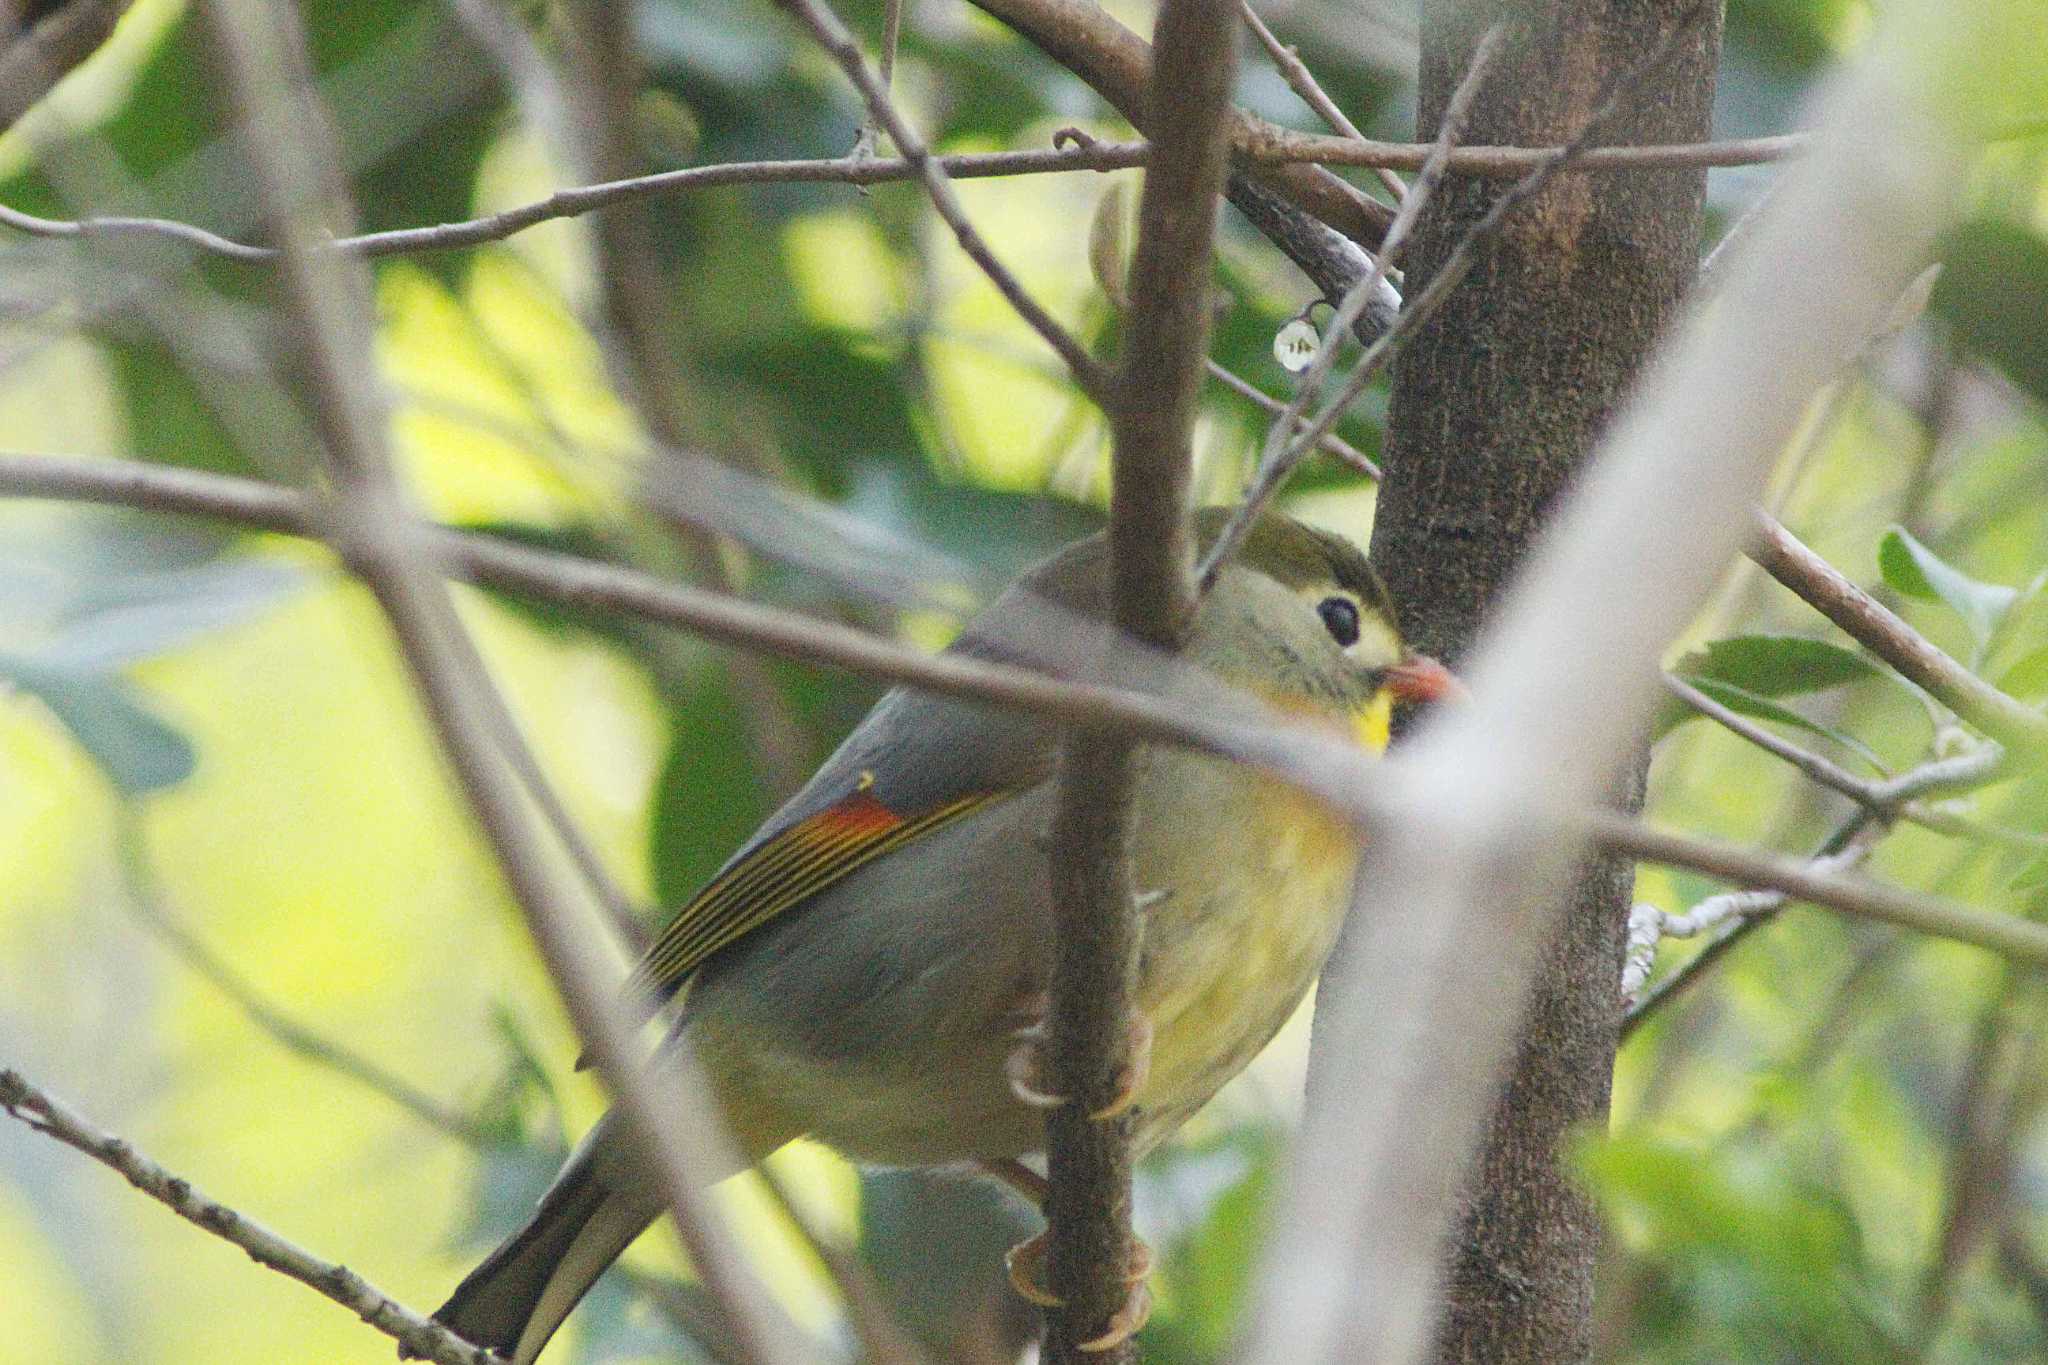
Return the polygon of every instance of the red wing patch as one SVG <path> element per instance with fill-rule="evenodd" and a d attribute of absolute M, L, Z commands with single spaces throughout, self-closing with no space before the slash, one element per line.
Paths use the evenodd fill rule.
<path fill-rule="evenodd" d="M 851 795 L 775 835 L 713 880 L 669 922 L 631 977 L 627 988 L 630 1001 L 651 1010 L 661 999 L 681 988 L 707 958 L 752 930 L 841 879 L 865 863 L 1010 794 L 1004 791 L 971 794 L 911 818 L 897 814 L 871 793 L 868 780 Z"/>

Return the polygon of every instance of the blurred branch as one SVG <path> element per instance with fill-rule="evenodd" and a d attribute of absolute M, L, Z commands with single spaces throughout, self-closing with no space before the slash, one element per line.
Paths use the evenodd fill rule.
<path fill-rule="evenodd" d="M 200 1191 L 189 1181 L 166 1170 L 123 1139 L 101 1130 L 73 1109 L 11 1069 L 0 1069 L 0 1108 L 34 1129 L 107 1165 L 135 1187 L 199 1227 L 243 1249 L 257 1263 L 296 1280 L 357 1314 L 367 1324 L 397 1341 L 405 1351 L 445 1365 L 503 1365 L 499 1357 L 465 1341 L 441 1325 L 401 1305 L 348 1268 L 320 1258 Z"/>
<path fill-rule="evenodd" d="M 573 98 L 520 19 L 491 0 L 459 0 L 457 13 L 497 59 L 517 92 L 522 114 L 536 131 L 550 138 L 571 174 L 593 181 L 617 180 L 640 167 L 633 114 L 641 83 L 639 61 L 628 30 L 632 9 L 606 3 L 578 4 L 563 11 Z M 611 379 L 663 452 L 691 449 L 705 424 L 694 423 L 682 360 L 689 350 L 644 200 L 614 204 L 593 215 L 594 277 L 603 306 L 590 326 Z M 808 743 L 778 686 L 751 656 L 730 661 L 754 778 L 771 807 L 799 787 L 808 774 Z M 680 555 L 693 578 L 730 593 L 744 577 L 744 566 L 717 540 L 692 528 L 679 528 Z M 622 903 L 607 900 L 627 942 L 644 947 L 645 927 Z"/>
<path fill-rule="evenodd" d="M 1758 509 L 1753 517 L 1753 536 L 1746 552 L 1769 574 L 1899 672 L 1965 720 L 2016 752 L 2048 752 L 2048 717 L 2020 703 L 1978 677 L 1911 628 L 1902 619 L 1812 551 L 1769 515 Z"/>
<path fill-rule="evenodd" d="M 1211 358 L 1207 363 L 1208 373 L 1233 392 L 1247 399 L 1277 419 L 1286 416 L 1288 405 L 1266 393 Z M 1331 432 L 1325 432 L 1318 439 L 1320 447 L 1353 469 L 1376 481 L 1382 477 L 1380 466 L 1367 455 Z M 1297 430 L 1303 430 L 1309 425 L 1305 414 L 1296 413 L 1292 426 Z"/>
<path fill-rule="evenodd" d="M 268 216 L 285 248 L 282 299 L 295 339 L 336 493 L 325 513 L 335 540 L 384 611 L 435 731 L 578 1027 L 640 1135 L 653 1172 L 700 1274 L 759 1365 L 804 1359 L 796 1330 L 746 1268 L 693 1173 L 718 1169 L 716 1123 L 688 1100 L 664 1089 L 673 1072 L 645 1068 L 617 1000 L 617 971 L 592 940 L 590 925 L 549 869 L 484 715 L 504 706 L 425 553 L 429 550 L 389 466 L 383 396 L 369 367 L 371 311 L 367 280 L 345 258 L 306 249 L 318 236 L 317 213 L 339 214 L 346 204 L 335 148 L 316 94 L 296 56 L 305 50 L 293 13 L 253 0 L 211 0 L 203 9 Z"/>
<path fill-rule="evenodd" d="M 835 15 L 817 0 L 779 0 L 803 24 L 840 67 L 862 96 L 871 119 L 888 135 L 908 162 L 916 168 L 936 211 L 947 224 L 964 252 L 972 259 L 1016 311 L 1062 359 L 1080 387 L 1099 402 L 1107 403 L 1109 377 L 1105 368 L 1031 296 L 996 257 L 967 216 L 940 161 L 932 156 L 921 138 L 907 124 L 867 65 L 855 41 Z"/>
<path fill-rule="evenodd" d="M 455 578 L 578 611 L 610 611 L 692 632 L 715 641 L 967 699 L 1003 705 L 1079 726 L 1120 730 L 1137 738 L 1180 745 L 1265 767 L 1364 826 L 1375 826 L 1393 809 L 1382 790 L 1384 766 L 1372 764 L 1319 728 L 1293 720 L 1215 683 L 1188 699 L 952 653 L 933 655 L 839 624 L 666 581 L 623 567 L 441 527 L 421 526 L 426 561 Z M 1746 885 L 1789 890 L 1812 903 L 1898 922 L 1908 915 L 1937 932 L 2027 961 L 2048 961 L 2048 928 L 1861 881 L 1815 876 L 1791 861 L 1649 829 L 1613 812 L 1561 812 L 1538 801 L 1521 811 L 1529 828 L 1563 834 L 1576 827 L 1607 850 L 1688 867 Z M 0 495 L 100 503 L 223 520 L 254 529 L 313 539 L 326 534 L 310 496 L 251 480 L 155 465 L 101 459 L 0 454 Z M 1961 779 L 1955 770 L 1928 766 L 1893 781 L 1926 780 L 1931 785 L 1896 794 L 1900 800 Z M 1159 661 L 1140 652 L 1117 657 L 1118 671 L 1135 674 Z M 1949 764 L 1985 763 L 1981 753 Z"/>
<path fill-rule="evenodd" d="M 1931 78 L 1907 79 L 1902 64 L 1868 60 L 1831 84 L 1817 143 L 1737 262 L 1714 309 L 1692 313 L 1644 375 L 1504 600 L 1468 673 L 1474 702 L 1439 716 L 1379 768 L 1378 795 L 1392 818 L 1368 840 L 1352 916 L 1362 932 L 1342 970 L 1322 985 L 1342 1002 L 1326 1023 L 1331 1075 L 1344 1078 L 1308 1116 L 1261 1268 L 1246 1363 L 1280 1365 L 1359 1359 L 1405 1365 L 1427 1350 L 1457 1190 L 1513 1049 L 1528 989 L 1554 939 L 1585 843 L 1530 824 L 1532 808 L 1590 809 L 1611 789 L 1656 698 L 1656 655 L 1680 630 L 1743 540 L 1744 517 L 1811 395 L 1855 349 L 1948 221 L 1966 165 L 1958 127 L 1933 107 Z M 1669 838 L 1605 811 L 1587 818 L 1602 843 L 1654 858 Z M 1929 3 L 1913 15 L 1930 40 L 1947 11 Z M 2013 919 L 2011 928 L 2031 940 L 2039 927 Z"/>
<path fill-rule="evenodd" d="M 1241 0 L 1242 17 L 1290 86 L 1333 130 L 1360 143 L 1368 140 L 1323 88 L 1295 50 L 1283 44 L 1252 7 L 1248 0 Z M 1407 196 L 1408 186 L 1389 168 L 1375 167 L 1377 177 L 1398 206 Z"/>
<path fill-rule="evenodd" d="M 12 10 L 0 6 L 0 132 L 5 132 L 73 70 L 85 62 L 104 43 L 134 0 L 68 0 L 20 31 L 12 31 Z"/>
<path fill-rule="evenodd" d="M 1476 47 L 1469 66 L 1445 112 L 1433 154 L 1414 186 L 1403 198 L 1368 274 L 1345 293 L 1283 413 L 1269 428 L 1252 481 L 1236 511 L 1198 569 L 1198 579 L 1205 587 L 1230 557 L 1287 477 L 1335 422 L 1324 422 L 1320 427 L 1304 419 L 1343 348 L 1345 336 L 1365 312 L 1375 292 L 1384 281 L 1407 236 L 1442 179 L 1445 158 L 1461 136 L 1473 102 L 1502 40 L 1503 27 L 1496 23 Z M 1372 346 L 1388 354 L 1392 337 L 1419 324 L 1398 314 Z M 1419 298 L 1405 313 L 1425 302 Z"/>
<path fill-rule="evenodd" d="M 932 1365 L 927 1355 L 897 1319 L 879 1282 L 857 1254 L 808 1215 L 767 1162 L 754 1167 L 773 1202 L 825 1269 L 841 1297 L 847 1323 L 861 1348 L 860 1365 Z"/>
<path fill-rule="evenodd" d="M 261 1031 L 294 1054 L 355 1081 L 448 1136 L 478 1149 L 497 1145 L 494 1136 L 472 1118 L 439 1101 L 360 1052 L 319 1034 L 264 996 L 258 988 L 209 948 L 170 907 L 149 851 L 139 808 L 130 800 L 118 807 L 116 830 L 117 855 L 130 910 L 184 962 L 231 1001 Z"/>
<path fill-rule="evenodd" d="M 1115 1114 L 1120 1090 L 1144 1063 L 1131 1050 L 1149 1047 L 1149 1030 L 1133 1014 L 1142 932 L 1131 850 L 1137 750 L 1131 735 L 1084 729 L 1070 736 L 1063 752 L 1049 857 L 1057 933 L 1048 1012 L 1050 1076 L 1064 1103 L 1046 1113 L 1051 1288 L 1062 1303 L 1048 1310 L 1045 1358 L 1054 1365 L 1136 1359 L 1127 1339 L 1148 1312 L 1149 1286 L 1130 1283 L 1135 1254 L 1130 1219 L 1134 1111 Z M 1233 0 L 1181 0 L 1158 8 L 1155 61 L 1145 102 L 1155 153 L 1144 179 L 1124 346 L 1111 389 L 1110 614 L 1120 634 L 1170 652 L 1179 648 L 1196 612 L 1191 531 L 1192 434 L 1204 375 L 1212 305 L 1214 237 L 1228 154 L 1227 112 L 1236 68 L 1236 21 Z"/>

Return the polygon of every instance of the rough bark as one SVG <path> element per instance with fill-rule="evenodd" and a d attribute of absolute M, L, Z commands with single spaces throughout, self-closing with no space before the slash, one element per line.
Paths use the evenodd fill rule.
<path fill-rule="evenodd" d="M 1371 546 L 1417 647 L 1454 661 L 1460 657 L 1643 361 L 1695 271 L 1704 187 L 1702 171 L 1654 171 L 1601 176 L 1565 175 L 1508 219 L 1439 316 L 1417 336 L 1397 366 L 1388 434 L 1389 463 Z M 1598 1219 L 1560 1161 L 1559 1142 L 1573 1125 L 1605 1122 L 1619 1015 L 1618 984 L 1631 879 L 1627 865 L 1610 859 L 1591 866 L 1575 885 L 1562 939 L 1548 947 L 1512 1072 L 1468 1180 L 1453 1240 L 1438 1359 L 1494 1365 L 1586 1359 Z M 1419 131 L 1430 136 L 1480 34 L 1498 18 L 1510 20 L 1509 47 L 1479 97 L 1465 139 L 1475 143 L 1542 145 L 1564 142 L 1581 128 L 1609 85 L 1694 8 L 1683 0 L 1551 0 L 1535 5 L 1424 0 Z M 1609 125 L 1605 142 L 1697 141 L 1707 135 L 1720 28 L 1718 7 L 1702 15 Z M 1411 296 L 1504 186 L 1452 176 L 1426 210 L 1409 260 Z M 1633 805 L 1640 784 L 1619 795 Z"/>

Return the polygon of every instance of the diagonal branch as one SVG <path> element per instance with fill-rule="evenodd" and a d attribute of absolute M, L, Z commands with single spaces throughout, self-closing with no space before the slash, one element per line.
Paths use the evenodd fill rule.
<path fill-rule="evenodd" d="M 1746 552 L 1769 574 L 1957 715 L 2015 751 L 2037 754 L 2048 750 L 2048 717 L 2017 701 L 1969 671 L 1797 539 L 1776 520 L 1760 510 L 1754 515 L 1753 536 Z"/>
<path fill-rule="evenodd" d="M 932 156 L 922 139 L 906 123 L 881 82 L 869 69 L 853 37 L 835 15 L 817 0 L 780 0 L 839 65 L 864 99 L 871 120 L 889 135 L 907 162 L 915 166 L 940 217 L 948 224 L 960 246 L 1012 306 L 1061 358 L 1081 388 L 1099 402 L 1106 402 L 1108 378 L 1103 366 L 1027 292 L 1007 268 L 999 261 L 966 214 L 939 160 Z"/>
<path fill-rule="evenodd" d="M 740 1261 L 728 1232 L 705 1201 L 697 1172 L 720 1168 L 716 1125 L 698 1107 L 665 1092 L 673 1069 L 645 1070 L 616 998 L 617 968 L 603 960 L 586 918 L 561 889 L 493 742 L 485 711 L 504 708 L 438 577 L 423 567 L 424 541 L 392 473 L 385 441 L 383 396 L 368 365 L 371 316 L 366 280 L 342 258 L 306 249 L 320 235 L 316 213 L 345 205 L 333 144 L 307 80 L 291 54 L 304 49 L 290 13 L 250 0 L 211 0 L 204 10 L 268 213 L 285 248 L 282 295 L 309 387 L 315 420 L 338 493 L 325 513 L 333 537 L 382 606 L 444 751 L 515 894 L 575 1022 L 637 1129 L 666 1201 L 708 1287 L 728 1312 L 750 1360 L 765 1365 L 805 1358 L 794 1328 Z"/>
<path fill-rule="evenodd" d="M 1342 1003 L 1328 1023 L 1332 1074 L 1347 1078 L 1309 1118 L 1273 1225 L 1280 1230 L 1262 1268 L 1251 1344 L 1241 1359 L 1266 1365 L 1366 1359 L 1396 1365 L 1420 1359 L 1427 1345 L 1456 1190 L 1509 1058 L 1527 989 L 1557 935 L 1565 888 L 1586 846 L 1528 827 L 1532 804 L 1591 807 L 1611 785 L 1655 699 L 1656 655 L 1680 630 L 1742 540 L 1747 510 L 1812 394 L 1859 345 L 1947 222 L 1966 166 L 1964 131 L 1937 110 L 1934 81 L 1901 62 L 1870 60 L 1832 88 L 1819 141 L 1735 266 L 1715 309 L 1692 314 L 1618 417 L 1499 611 L 1470 672 L 1474 704 L 1440 717 L 1381 769 L 1384 799 L 1401 813 L 1370 839 L 1352 916 L 1365 930 L 1334 989 Z M 1607 837 L 1629 826 L 1631 854 L 1655 857 L 1658 837 L 1613 813 L 1588 820 Z M 1941 39 L 1939 5 L 1915 11 L 1916 33 Z"/>
<path fill-rule="evenodd" d="M 1260 766 L 1368 827 L 1387 813 L 1378 769 L 1316 727 L 1303 725 L 1211 680 L 1188 696 L 1169 699 L 1149 683 L 1203 683 L 1197 675 L 1159 671 L 1163 659 L 1128 647 L 1111 658 L 1122 680 L 1110 685 L 1084 669 L 1069 675 L 949 653 L 933 655 L 840 624 L 669 582 L 623 567 L 443 527 L 425 526 L 426 560 L 453 578 L 580 612 L 607 611 L 681 629 L 721 643 L 1021 711 L 1077 726 L 1115 730 L 1144 740 L 1177 745 Z M 1541 811 L 1532 803 L 1527 816 L 1562 836 L 1579 828 L 1606 850 L 1691 868 L 1747 886 L 1788 888 L 1815 905 L 1895 921 L 1912 914 L 1927 929 L 2025 961 L 2048 964 L 2048 928 L 1863 881 L 1813 876 L 1790 863 L 1716 843 L 1648 830 L 1620 817 Z M 248 528 L 319 540 L 325 529 L 308 495 L 246 479 L 139 463 L 58 456 L 0 455 L 0 495 L 82 501 L 224 520 Z M 1081 622 L 1060 618 L 1052 627 L 1063 636 L 1079 635 Z"/>
<path fill-rule="evenodd" d="M 11 32 L 14 9 L 0 10 L 0 133 L 10 128 L 65 77 L 100 48 L 134 0 L 70 0 L 20 32 Z"/>
<path fill-rule="evenodd" d="M 1247 0 L 1241 0 L 1242 17 L 1290 86 L 1332 129 L 1350 139 L 1361 142 L 1368 140 L 1323 88 L 1295 50 L 1282 43 Z M 1398 206 L 1406 197 L 1409 188 L 1391 169 L 1376 166 L 1376 175 Z"/>
<path fill-rule="evenodd" d="M 1442 179 L 1446 156 L 1455 146 L 1504 33 L 1503 25 L 1495 24 L 1475 48 L 1470 65 L 1445 110 L 1432 158 L 1395 215 L 1370 272 L 1344 295 L 1286 409 L 1270 426 L 1250 487 L 1197 573 L 1206 588 L 1285 481 L 1335 421 L 1308 422 L 1304 417 L 1335 364 L 1349 333 L 1384 280 L 1406 237 Z M 1417 325 L 1416 319 L 1397 316 L 1373 346 L 1390 351 L 1392 337 Z"/>
<path fill-rule="evenodd" d="M 189 1181 L 170 1172 L 123 1139 L 101 1130 L 73 1109 L 11 1069 L 0 1069 L 0 1108 L 38 1132 L 74 1148 L 115 1171 L 135 1187 L 199 1227 L 243 1249 L 255 1262 L 296 1280 L 357 1314 L 364 1322 L 398 1342 L 403 1350 L 445 1365 L 503 1365 L 499 1357 L 456 1336 L 444 1326 L 405 1307 L 344 1266 L 319 1257 L 204 1193 Z"/>

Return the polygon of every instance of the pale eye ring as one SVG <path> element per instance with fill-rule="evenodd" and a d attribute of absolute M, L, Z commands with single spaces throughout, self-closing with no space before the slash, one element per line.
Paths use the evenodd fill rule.
<path fill-rule="evenodd" d="M 1317 605 L 1317 612 L 1332 637 L 1340 647 L 1348 648 L 1359 640 L 1361 624 L 1358 604 L 1348 596 L 1332 595 L 1321 600 Z"/>

